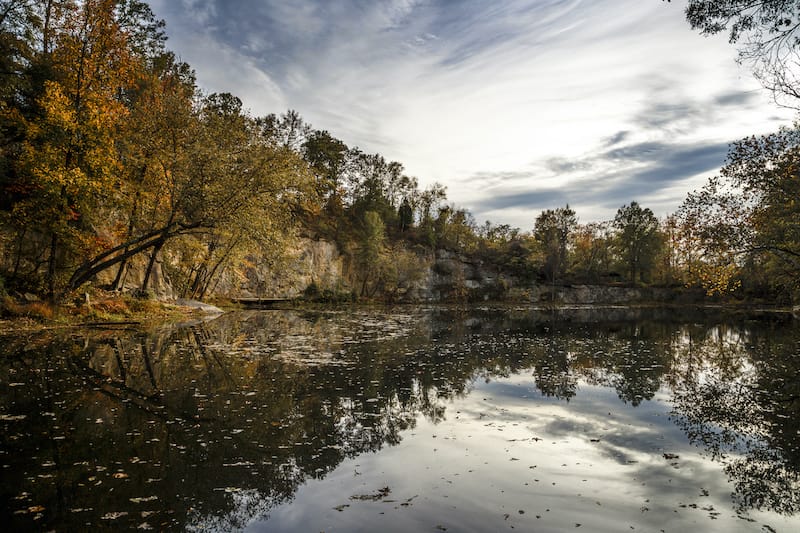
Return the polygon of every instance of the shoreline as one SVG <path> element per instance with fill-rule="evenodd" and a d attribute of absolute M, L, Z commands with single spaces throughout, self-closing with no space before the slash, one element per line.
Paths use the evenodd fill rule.
<path fill-rule="evenodd" d="M 365 309 L 419 309 L 486 310 L 497 309 L 546 312 L 559 311 L 581 311 L 610 309 L 648 310 L 671 309 L 675 310 L 716 311 L 722 316 L 731 314 L 788 316 L 800 320 L 800 310 L 790 306 L 748 302 L 684 303 L 668 302 L 590 303 L 541 303 L 498 301 L 474 302 L 429 302 L 405 303 L 361 302 L 332 304 L 298 300 L 277 305 L 258 307 L 245 307 L 234 304 L 226 305 L 218 302 L 223 313 L 238 311 L 341 311 Z M 12 336 L 16 334 L 32 334 L 73 329 L 111 328 L 130 327 L 137 329 L 149 329 L 160 324 L 175 324 L 212 318 L 219 315 L 209 314 L 199 307 L 168 302 L 148 301 L 145 310 L 98 316 L 84 313 L 76 313 L 74 308 L 69 306 L 57 306 L 53 309 L 54 317 L 49 319 L 18 316 L 0 318 L 0 336 Z"/>

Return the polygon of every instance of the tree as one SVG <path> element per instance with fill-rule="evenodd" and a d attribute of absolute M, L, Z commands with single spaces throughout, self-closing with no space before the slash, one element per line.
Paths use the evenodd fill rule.
<path fill-rule="evenodd" d="M 3 102 L 3 108 L 9 105 L 21 103 L 24 93 L 30 90 L 29 66 L 36 56 L 36 36 L 41 33 L 43 21 L 32 0 L 1 0 L 0 5 L 0 73 L 0 102 Z"/>
<path fill-rule="evenodd" d="M 130 44 L 130 31 L 117 16 L 121 2 L 110 0 L 89 0 L 79 3 L 60 3 L 56 11 L 48 1 L 44 26 L 43 51 L 51 73 L 36 101 L 37 112 L 24 121 L 25 139 L 18 162 L 16 187 L 25 191 L 12 210 L 12 220 L 38 219 L 49 242 L 47 256 L 47 287 L 51 296 L 55 295 L 58 273 L 73 257 L 91 254 L 101 245 L 93 235 L 91 215 L 113 187 L 113 179 L 119 167 L 115 143 L 116 132 L 127 111 L 118 94 L 131 86 L 139 61 Z M 129 25 L 136 26 L 137 20 L 128 20 Z"/>
<path fill-rule="evenodd" d="M 718 176 L 710 179 L 703 189 L 688 196 L 679 210 L 678 214 L 682 222 L 692 230 L 697 254 L 704 269 L 700 280 L 711 293 L 734 289 L 738 283 L 738 270 L 749 262 L 759 265 L 761 270 L 769 273 L 774 288 L 786 293 L 797 292 L 800 273 L 800 170 L 800 129 L 796 126 L 763 136 L 746 138 L 732 145 L 725 165 Z"/>
<path fill-rule="evenodd" d="M 574 211 L 567 204 L 564 208 L 550 209 L 544 211 L 535 219 L 533 235 L 543 254 L 543 270 L 547 278 L 552 281 L 564 275 L 567 269 L 568 261 L 567 257 L 569 238 L 577 226 L 577 219 Z"/>
<path fill-rule="evenodd" d="M 349 184 L 350 212 L 360 219 L 364 217 L 365 213 L 372 211 L 378 213 L 385 223 L 392 225 L 397 214 L 390 197 L 390 183 L 393 173 L 397 173 L 399 164 L 387 161 L 379 154 L 367 154 L 357 149 L 352 149 L 349 155 L 350 161 L 348 177 Z"/>
<path fill-rule="evenodd" d="M 156 168 L 161 177 L 148 219 L 151 229 L 144 227 L 127 241 L 106 249 L 83 262 L 72 274 L 68 287 L 73 289 L 90 280 L 97 274 L 139 253 L 150 251 L 149 272 L 158 253 L 169 242 L 178 237 L 190 235 L 202 240 L 209 253 L 196 258 L 205 267 L 198 266 L 199 271 L 218 272 L 217 262 L 221 251 L 224 261 L 231 256 L 230 243 L 272 243 L 284 240 L 275 236 L 289 236 L 289 218 L 295 206 L 311 193 L 307 167 L 298 154 L 287 147 L 275 145 L 261 135 L 256 121 L 243 111 L 241 101 L 232 94 L 211 94 L 201 102 L 197 109 L 177 108 L 177 120 L 168 120 L 164 137 L 169 147 L 156 162 Z M 147 290 L 146 274 L 142 289 Z M 201 285 L 209 286 L 206 279 Z"/>
<path fill-rule="evenodd" d="M 642 208 L 635 201 L 626 206 L 619 208 L 614 218 L 613 225 L 617 233 L 616 239 L 620 257 L 628 270 L 631 282 L 644 281 L 649 277 L 649 272 L 659 251 L 659 245 L 661 241 L 659 237 L 659 223 L 652 211 L 648 208 Z"/>
<path fill-rule="evenodd" d="M 398 227 L 401 232 L 405 232 L 413 226 L 414 222 L 414 212 L 408 198 L 404 198 L 403 202 L 398 209 Z"/>
<path fill-rule="evenodd" d="M 370 295 L 375 291 L 370 291 L 368 284 L 375 281 L 376 274 L 378 270 L 380 256 L 384 250 L 385 242 L 385 225 L 379 214 L 374 211 L 367 211 L 364 215 L 362 230 L 357 252 L 357 261 L 361 282 L 360 296 L 365 296 Z"/>
<path fill-rule="evenodd" d="M 469 252 L 474 251 L 477 242 L 475 229 L 476 225 L 472 214 L 468 211 L 462 208 L 457 208 L 452 205 L 446 205 L 439 208 L 437 217 L 433 223 L 436 246 L 462 252 L 466 251 Z"/>
<path fill-rule="evenodd" d="M 305 158 L 309 163 L 315 175 L 317 192 L 319 196 L 325 203 L 325 207 L 329 214 L 336 219 L 342 216 L 342 182 L 347 161 L 348 146 L 344 143 L 326 131 L 314 131 L 308 137 L 303 146 Z"/>
<path fill-rule="evenodd" d="M 658 268 L 659 281 L 664 284 L 670 286 L 674 285 L 682 280 L 681 271 L 681 255 L 680 242 L 681 232 L 679 220 L 675 214 L 671 214 L 663 221 L 661 230 L 663 239 L 662 253 L 660 259 L 660 268 Z"/>
<path fill-rule="evenodd" d="M 390 302 L 395 299 L 425 277 L 428 269 L 426 261 L 400 243 L 396 243 L 385 248 L 380 255 L 379 261 L 380 279 L 380 286 L 384 296 Z"/>
<path fill-rule="evenodd" d="M 196 92 L 194 73 L 186 63 L 177 62 L 172 53 L 164 53 L 150 61 L 151 66 L 141 73 L 134 90 L 127 95 L 129 113 L 119 133 L 118 147 L 121 157 L 125 162 L 114 212 L 107 214 L 111 220 L 116 219 L 116 241 L 123 242 L 133 238 L 137 232 L 152 230 L 156 227 L 160 210 L 167 195 L 165 184 L 167 162 L 178 162 L 187 140 L 186 135 L 192 133 L 194 99 Z M 117 268 L 117 274 L 110 288 L 115 289 L 121 288 L 128 259 L 123 259 Z"/>
<path fill-rule="evenodd" d="M 611 271 L 612 247 L 612 239 L 608 222 L 592 223 L 578 225 L 573 233 L 573 271 L 579 276 L 588 281 L 595 282 L 602 276 L 607 274 Z"/>
<path fill-rule="evenodd" d="M 433 213 L 438 210 L 438 205 L 446 199 L 446 188 L 437 182 L 421 193 L 417 202 L 418 217 L 419 223 L 419 238 L 423 245 L 430 248 L 435 248 L 437 244 Z"/>
<path fill-rule="evenodd" d="M 264 137 L 276 145 L 300 153 L 308 138 L 311 133 L 311 127 L 305 122 L 297 111 L 293 110 L 289 110 L 278 117 L 274 113 L 258 119 L 257 123 Z"/>
<path fill-rule="evenodd" d="M 800 97 L 797 48 L 800 43 L 800 12 L 796 0 L 689 0 L 686 10 L 686 17 L 692 28 L 706 35 L 728 31 L 730 43 L 739 43 L 739 60 L 752 64 L 756 76 L 765 87 L 772 90 L 777 102 L 794 107 L 798 106 L 796 99 Z"/>

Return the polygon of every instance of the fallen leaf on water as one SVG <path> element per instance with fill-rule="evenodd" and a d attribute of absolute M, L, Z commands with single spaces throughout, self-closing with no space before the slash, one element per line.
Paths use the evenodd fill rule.
<path fill-rule="evenodd" d="M 148 497 L 142 497 L 130 498 L 129 500 L 133 503 L 139 503 L 153 501 L 158 500 L 158 496 L 150 496 Z"/>
<path fill-rule="evenodd" d="M 115 520 L 119 518 L 128 514 L 127 512 L 110 512 L 101 517 L 102 520 Z"/>
<path fill-rule="evenodd" d="M 382 499 L 389 495 L 391 490 L 388 486 L 380 489 L 374 494 L 354 495 L 349 498 L 352 500 L 364 500 L 377 501 Z"/>

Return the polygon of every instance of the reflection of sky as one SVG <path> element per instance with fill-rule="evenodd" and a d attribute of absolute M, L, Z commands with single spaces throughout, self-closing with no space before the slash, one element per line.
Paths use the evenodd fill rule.
<path fill-rule="evenodd" d="M 752 531 L 765 521 L 781 532 L 782 518 L 752 514 L 752 523 L 736 516 L 730 501 L 731 488 L 719 465 L 702 456 L 668 418 L 671 407 L 664 392 L 634 408 L 621 402 L 613 389 L 578 383 L 578 394 L 568 402 L 544 397 L 537 391 L 528 371 L 519 375 L 487 382 L 478 379 L 470 395 L 449 403 L 445 420 L 437 424 L 421 419 L 415 429 L 405 433 L 400 445 L 347 460 L 323 480 L 307 483 L 296 494 L 294 500 L 273 510 L 268 521 L 251 525 L 252 531 L 436 531 L 437 525 L 452 531 L 494 531 L 514 528 L 525 531 L 566 531 L 581 527 L 585 531 Z M 392 492 L 377 501 L 349 498 L 360 495 L 374 495 L 385 486 Z"/>

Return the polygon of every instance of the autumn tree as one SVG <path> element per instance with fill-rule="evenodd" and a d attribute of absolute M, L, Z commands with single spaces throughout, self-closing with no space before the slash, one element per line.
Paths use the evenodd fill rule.
<path fill-rule="evenodd" d="M 773 289 L 786 294 L 797 293 L 800 270 L 800 181 L 798 174 L 800 163 L 800 129 L 796 126 L 763 136 L 747 138 L 732 144 L 726 163 L 718 176 L 710 179 L 702 189 L 689 195 L 679 210 L 679 218 L 693 231 L 696 253 L 700 258 L 701 282 L 710 292 L 721 292 L 735 288 L 740 283 L 739 270 L 748 263 L 759 265 L 759 269 L 769 273 Z"/>
<path fill-rule="evenodd" d="M 272 114 L 257 119 L 257 124 L 264 138 L 274 145 L 300 153 L 312 134 L 312 129 L 310 125 L 304 121 L 300 114 L 295 110 L 290 109 L 279 116 Z"/>
<path fill-rule="evenodd" d="M 438 208 L 438 215 L 433 223 L 436 246 L 461 252 L 471 252 L 475 250 L 477 244 L 476 235 L 476 223 L 471 213 L 465 209 L 450 205 L 445 205 Z"/>
<path fill-rule="evenodd" d="M 242 108 L 241 100 L 227 93 L 209 95 L 204 101 L 200 114 L 200 134 L 195 143 L 189 167 L 189 194 L 185 195 L 182 215 L 188 226 L 197 225 L 199 230 L 189 234 L 203 243 L 203 252 L 197 256 L 187 295 L 203 298 L 226 265 L 246 251 L 256 251 L 263 257 L 281 255 L 293 235 L 293 214 L 298 206 L 315 202 L 315 193 L 308 169 L 297 152 L 287 146 L 275 146 L 266 142 L 259 134 L 256 122 Z"/>
<path fill-rule="evenodd" d="M 116 242 L 124 242 L 134 238 L 137 234 L 154 229 L 158 224 L 160 215 L 166 208 L 166 200 L 169 196 L 168 185 L 170 174 L 174 174 L 193 130 L 196 91 L 194 73 L 188 65 L 177 61 L 172 53 L 166 52 L 149 60 L 149 67 L 141 72 L 134 88 L 125 95 L 130 111 L 119 132 L 118 149 L 124 162 L 118 194 L 113 213 L 108 213 L 109 220 L 114 220 L 114 226 L 108 230 L 113 234 Z M 112 290 L 121 288 L 129 259 L 123 259 L 117 267 L 117 273 L 111 285 Z M 120 254 L 125 255 L 127 250 L 123 249 Z"/>
<path fill-rule="evenodd" d="M 654 265 L 661 243 L 658 220 L 649 208 L 643 208 L 636 202 L 632 202 L 628 205 L 619 208 L 614 218 L 613 225 L 616 231 L 616 243 L 621 261 L 627 268 L 631 282 L 642 281 L 647 281 L 651 270 Z"/>
<path fill-rule="evenodd" d="M 596 222 L 585 224 L 579 224 L 573 232 L 572 269 L 578 277 L 588 281 L 595 282 L 611 271 L 613 255 L 613 241 L 610 224 L 606 222 Z"/>
<path fill-rule="evenodd" d="M 116 146 L 118 129 L 128 110 L 119 95 L 131 87 L 137 71 L 141 66 L 141 59 L 133 45 L 134 35 L 157 42 L 161 36 L 147 33 L 153 17 L 144 3 L 131 1 L 88 0 L 83 2 L 46 2 L 43 29 L 42 61 L 48 63 L 49 73 L 35 102 L 35 112 L 24 120 L 25 137 L 15 173 L 17 189 L 24 191 L 11 210 L 11 221 L 18 226 L 23 221 L 38 220 L 40 231 L 48 240 L 46 280 L 49 294 L 55 294 L 58 274 L 76 258 L 91 254 L 104 245 L 91 230 L 95 222 L 92 217 L 114 188 L 114 180 L 120 167 Z"/>
<path fill-rule="evenodd" d="M 150 229 L 143 228 L 132 238 L 87 260 L 73 274 L 69 285 L 74 288 L 89 280 L 96 274 L 138 253 L 149 252 L 149 260 L 146 272 L 150 272 L 157 255 L 170 241 L 189 236 L 202 240 L 203 254 L 185 256 L 200 263 L 188 267 L 191 278 L 185 284 L 193 294 L 205 293 L 222 265 L 245 243 L 267 244 L 285 241 L 290 235 L 292 207 L 302 202 L 303 196 L 312 193 L 307 168 L 297 153 L 287 147 L 273 145 L 261 135 L 256 121 L 243 111 L 241 100 L 225 92 L 206 97 L 197 109 L 179 111 L 182 122 L 170 121 L 170 126 L 182 125 L 165 138 L 173 140 L 155 167 L 162 176 L 160 193 L 153 198 Z M 146 273 L 142 289 L 146 291 L 148 278 Z"/>

